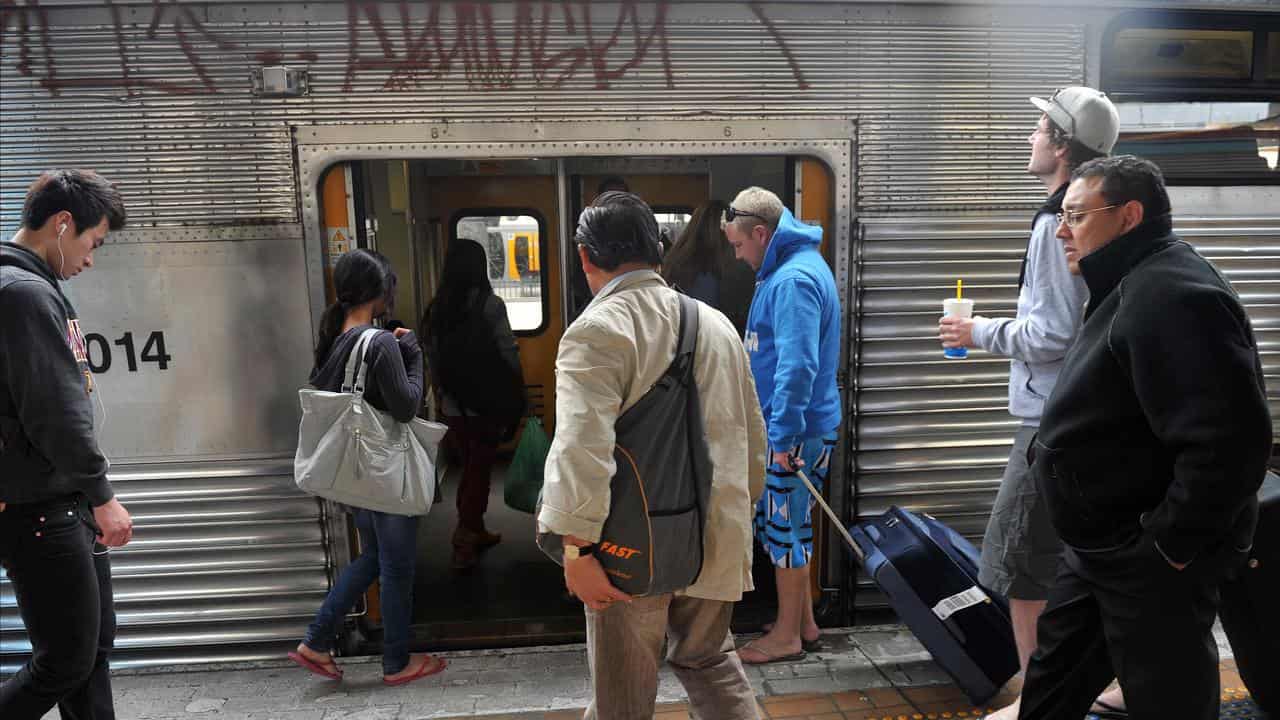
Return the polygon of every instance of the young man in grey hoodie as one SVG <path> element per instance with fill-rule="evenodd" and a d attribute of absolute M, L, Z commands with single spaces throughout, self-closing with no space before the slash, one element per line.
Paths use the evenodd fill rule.
<path fill-rule="evenodd" d="M 115 626 L 108 547 L 124 546 L 131 538 L 133 522 L 106 480 L 108 464 L 94 436 L 93 380 L 77 315 L 58 284 L 93 266 L 93 252 L 104 243 L 108 232 L 123 227 L 126 213 L 118 191 L 96 173 L 74 169 L 45 172 L 30 188 L 23 207 L 22 226 L 11 242 L 0 242 L 0 426 L 0 562 L 9 577 L 32 648 L 33 658 L 0 687 L 0 716 L 8 720 L 38 720 L 56 704 L 64 718 L 107 720 L 114 718 L 107 658 L 114 642 Z"/>
<path fill-rule="evenodd" d="M 944 317 L 939 324 L 943 347 L 972 347 L 1010 358 L 1009 410 L 1020 422 L 983 541 L 980 571 L 980 584 L 1009 598 L 1015 638 L 1023 672 L 1037 643 L 1036 622 L 1046 603 L 1056 572 L 1061 545 L 1030 474 L 1026 458 L 1028 446 L 1038 430 L 1044 405 L 1054 386 L 1067 351 L 1079 333 L 1088 292 L 1081 278 L 1070 273 L 1064 250 L 1055 235 L 1071 172 L 1085 161 L 1110 153 L 1118 136 L 1118 112 L 1104 93 L 1087 87 L 1069 87 L 1056 91 L 1050 99 L 1030 98 L 1042 114 L 1028 141 L 1032 149 L 1027 171 L 1041 180 L 1050 194 L 1034 215 L 1031 234 L 1020 272 L 1016 318 Z"/>

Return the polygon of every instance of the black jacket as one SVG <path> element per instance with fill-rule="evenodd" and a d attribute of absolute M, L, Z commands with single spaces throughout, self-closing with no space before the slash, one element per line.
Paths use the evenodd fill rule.
<path fill-rule="evenodd" d="M 0 502 L 29 503 L 78 492 L 84 493 L 95 507 L 114 497 L 106 476 L 108 464 L 95 439 L 93 407 L 89 392 L 92 381 L 75 312 L 45 261 L 27 249 L 10 242 L 0 242 Z"/>
<path fill-rule="evenodd" d="M 1203 551 L 1215 552 L 1228 538 L 1242 548 L 1250 543 L 1257 511 L 1255 494 L 1264 477 L 1272 443 L 1272 427 L 1257 348 L 1247 315 L 1230 285 L 1206 259 L 1172 233 L 1168 214 L 1150 220 L 1079 261 L 1091 294 L 1081 333 L 1066 357 L 1055 390 L 1048 400 L 1034 451 L 1033 473 L 1063 542 L 1078 548 L 1098 550 L 1124 545 L 1143 531 L 1151 534 L 1169 559 L 1187 563 Z"/>
<path fill-rule="evenodd" d="M 369 366 L 366 377 L 365 399 L 375 408 L 389 413 L 399 422 L 410 422 L 421 407 L 424 392 L 422 353 L 415 334 L 411 331 L 397 340 L 391 332 L 381 332 L 374 339 L 365 358 Z M 361 325 L 344 332 L 335 339 L 323 365 L 313 369 L 308 382 L 319 391 L 340 392 L 344 380 L 346 364 L 362 333 L 373 326 Z"/>

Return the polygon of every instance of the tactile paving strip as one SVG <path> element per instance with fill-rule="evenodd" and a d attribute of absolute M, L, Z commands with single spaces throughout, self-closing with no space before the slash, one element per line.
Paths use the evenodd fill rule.
<path fill-rule="evenodd" d="M 1273 720 L 1272 716 L 1258 707 L 1243 688 L 1224 688 L 1220 713 L 1220 720 Z M 988 713 L 994 712 L 994 709 L 965 708 L 961 707 L 951 711 L 921 713 L 880 715 L 873 713 L 867 715 L 868 720 L 980 720 Z M 1089 713 L 1084 720 L 1103 720 L 1097 715 Z"/>

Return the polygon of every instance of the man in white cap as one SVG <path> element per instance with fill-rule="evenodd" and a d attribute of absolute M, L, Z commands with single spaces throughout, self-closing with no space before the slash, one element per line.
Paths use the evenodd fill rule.
<path fill-rule="evenodd" d="M 1034 213 L 1031 234 L 1020 271 L 1016 318 L 947 317 L 940 320 L 940 337 L 945 347 L 973 347 L 1011 358 L 1008 410 L 1020 422 L 983 541 L 980 576 L 982 586 L 1008 597 L 1016 642 L 1023 672 L 1037 643 L 1036 625 L 1055 577 L 1062 546 L 1028 470 L 1027 450 L 1040 425 L 1044 404 L 1054 387 L 1066 352 L 1079 332 L 1088 291 L 1082 278 L 1071 274 L 1061 243 L 1054 237 L 1071 172 L 1083 162 L 1110 154 L 1118 136 L 1118 112 L 1105 94 L 1091 88 L 1077 86 L 1057 90 L 1049 99 L 1029 98 L 1042 114 L 1028 141 L 1032 151 L 1027 170 L 1043 182 L 1049 197 Z M 1121 707 L 1118 691 L 1100 698 L 1102 710 Z M 1010 719 L 1017 714 L 1017 702 L 1004 712 Z"/>

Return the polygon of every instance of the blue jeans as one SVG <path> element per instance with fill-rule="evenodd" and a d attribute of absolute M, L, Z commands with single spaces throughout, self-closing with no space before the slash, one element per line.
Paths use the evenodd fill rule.
<path fill-rule="evenodd" d="M 416 539 L 419 517 L 398 515 L 362 509 L 352 509 L 363 548 L 361 555 L 343 570 L 306 633 L 304 643 L 313 650 L 324 653 L 332 650 L 337 629 L 346 614 L 377 578 L 381 583 L 380 593 L 384 632 L 383 651 L 383 670 L 386 675 L 396 674 L 408 665 L 411 614 L 416 552 Z"/>

